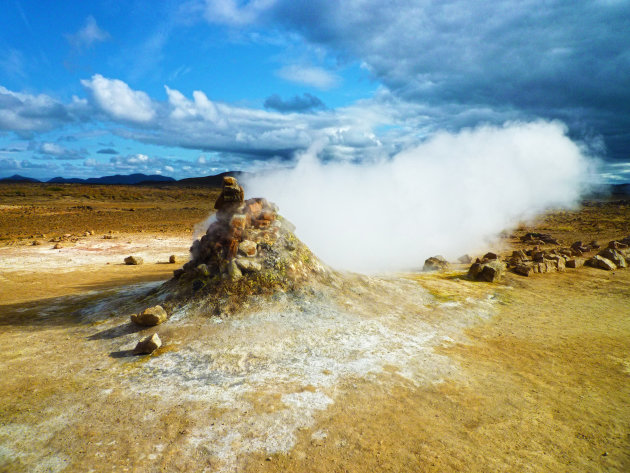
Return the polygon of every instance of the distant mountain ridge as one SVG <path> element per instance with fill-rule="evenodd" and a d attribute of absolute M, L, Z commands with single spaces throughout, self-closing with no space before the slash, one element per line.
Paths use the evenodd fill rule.
<path fill-rule="evenodd" d="M 56 177 L 47 181 L 49 183 L 70 183 L 93 184 L 108 184 L 131 185 L 149 182 L 157 182 L 161 183 L 168 182 L 176 182 L 175 178 L 159 175 L 147 175 L 139 173 L 127 175 L 117 175 L 105 176 L 97 178 L 89 178 L 85 179 Z"/>

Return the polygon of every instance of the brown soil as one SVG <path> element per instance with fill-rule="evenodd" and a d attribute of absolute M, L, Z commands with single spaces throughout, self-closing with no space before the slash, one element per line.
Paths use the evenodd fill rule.
<path fill-rule="evenodd" d="M 159 233 L 179 233 L 190 232 L 194 225 L 205 218 L 211 210 L 211 206 L 221 190 L 210 188 L 185 188 L 170 186 L 157 187 L 131 186 L 92 186 L 76 184 L 0 184 L 0 244 L 29 243 L 34 239 L 44 240 L 68 234 L 79 235 L 86 231 L 93 231 L 99 234 L 115 231 L 126 233 L 142 232 Z"/>
<path fill-rule="evenodd" d="M 203 446 L 193 448 L 203 426 L 227 438 L 242 419 L 227 420 L 226 410 L 192 397 L 147 396 L 129 389 L 129 381 L 159 384 L 159 378 L 151 378 L 141 367 L 182 347 L 169 343 L 149 358 L 127 358 L 122 340 L 135 340 L 152 329 L 138 330 L 107 315 L 81 316 L 81 310 L 112 296 L 133 310 L 137 303 L 120 291 L 121 286 L 167 279 L 176 265 L 156 264 L 164 259 L 165 249 L 147 249 L 152 259 L 140 267 L 120 265 L 129 248 L 113 246 L 106 254 L 112 264 L 81 264 L 44 270 L 5 268 L 0 278 L 0 472 L 61 471 L 289 471 L 293 472 L 506 471 L 627 472 L 630 464 L 630 269 L 610 272 L 587 268 L 524 278 L 511 274 L 499 285 L 459 281 L 459 273 L 413 276 L 433 297 L 425 319 L 439 319 L 443 307 L 469 299 L 494 298 L 492 313 L 432 350 L 458 368 L 445 377 L 424 383 L 411 382 L 394 364 L 373 377 L 344 377 L 325 393 L 335 400 L 296 430 L 295 444 L 284 453 L 269 453 L 263 450 L 242 449 L 229 469 Z M 53 185 L 74 192 L 57 198 L 59 191 L 39 186 L 1 186 L 0 192 L 0 233 L 10 241 L 36 234 L 121 231 L 120 240 L 154 239 L 165 232 L 178 233 L 177 255 L 184 253 L 191 234 L 183 232 L 205 217 L 213 191 L 202 190 L 192 196 L 177 189 L 150 189 Z M 526 231 L 547 231 L 567 243 L 575 240 L 608 239 L 628 236 L 630 207 L 624 203 L 589 204 L 577 211 L 549 213 L 536 227 L 519 228 L 516 237 Z M 289 382 L 244 396 L 258 416 L 283 413 L 282 392 L 316 393 L 315 386 L 291 386 Z M 159 334 L 165 340 L 211 340 L 221 334 L 209 319 L 197 318 L 179 327 L 165 323 Z M 84 256 L 102 240 L 88 238 L 71 251 Z M 32 250 L 21 246 L 4 249 L 19 255 Z M 91 205 L 96 210 L 68 209 L 77 205 Z M 517 238 L 507 238 L 505 244 L 518 246 Z M 260 434 L 252 423 L 251 437 Z"/>

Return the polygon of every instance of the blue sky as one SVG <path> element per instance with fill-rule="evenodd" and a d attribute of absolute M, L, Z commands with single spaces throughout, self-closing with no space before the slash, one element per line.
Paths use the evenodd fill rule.
<path fill-rule="evenodd" d="M 232 169 L 252 170 L 290 164 L 295 155 L 315 142 L 324 142 L 324 159 L 362 161 L 387 156 L 419 142 L 437 131 L 539 119 L 564 121 L 570 136 L 604 159 L 603 175 L 612 182 L 630 182 L 630 2 L 622 0 L 567 1 L 403 1 L 349 0 L 341 3 L 320 0 L 96 1 L 6 1 L 0 19 L 0 176 L 19 174 L 39 178 L 97 176 L 118 173 L 160 173 L 178 178 L 212 174 Z"/>

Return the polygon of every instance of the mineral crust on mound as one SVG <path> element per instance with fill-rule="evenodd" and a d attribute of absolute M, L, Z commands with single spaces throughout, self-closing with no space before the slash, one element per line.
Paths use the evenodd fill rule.
<path fill-rule="evenodd" d="M 216 213 L 212 218 L 205 234 L 199 239 L 194 241 L 190 251 L 192 259 L 174 273 L 174 278 L 166 284 L 166 288 L 174 299 L 203 299 L 218 303 L 226 298 L 232 299 L 235 303 L 249 295 L 268 294 L 280 290 L 296 289 L 305 282 L 330 277 L 331 273 L 293 233 L 295 227 L 277 213 L 279 207 L 263 198 L 252 198 L 245 201 L 243 189 L 234 177 L 224 177 L 223 189 L 215 204 Z"/>

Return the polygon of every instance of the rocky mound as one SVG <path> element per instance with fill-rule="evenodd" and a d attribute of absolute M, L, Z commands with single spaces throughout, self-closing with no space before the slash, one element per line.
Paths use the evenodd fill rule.
<path fill-rule="evenodd" d="M 218 304 L 226 298 L 242 302 L 243 296 L 272 293 L 278 290 L 284 291 L 298 288 L 306 282 L 331 277 L 332 274 L 294 234 L 295 227 L 278 213 L 278 207 L 264 198 L 252 198 L 244 201 L 244 190 L 233 177 L 224 177 L 222 191 L 215 204 L 216 213 L 212 218 L 205 234 L 194 242 L 190 250 L 192 259 L 174 273 L 174 278 L 165 285 L 164 290 L 170 293 L 170 300 L 212 298 Z M 225 307 L 216 309 L 223 312 Z"/>

